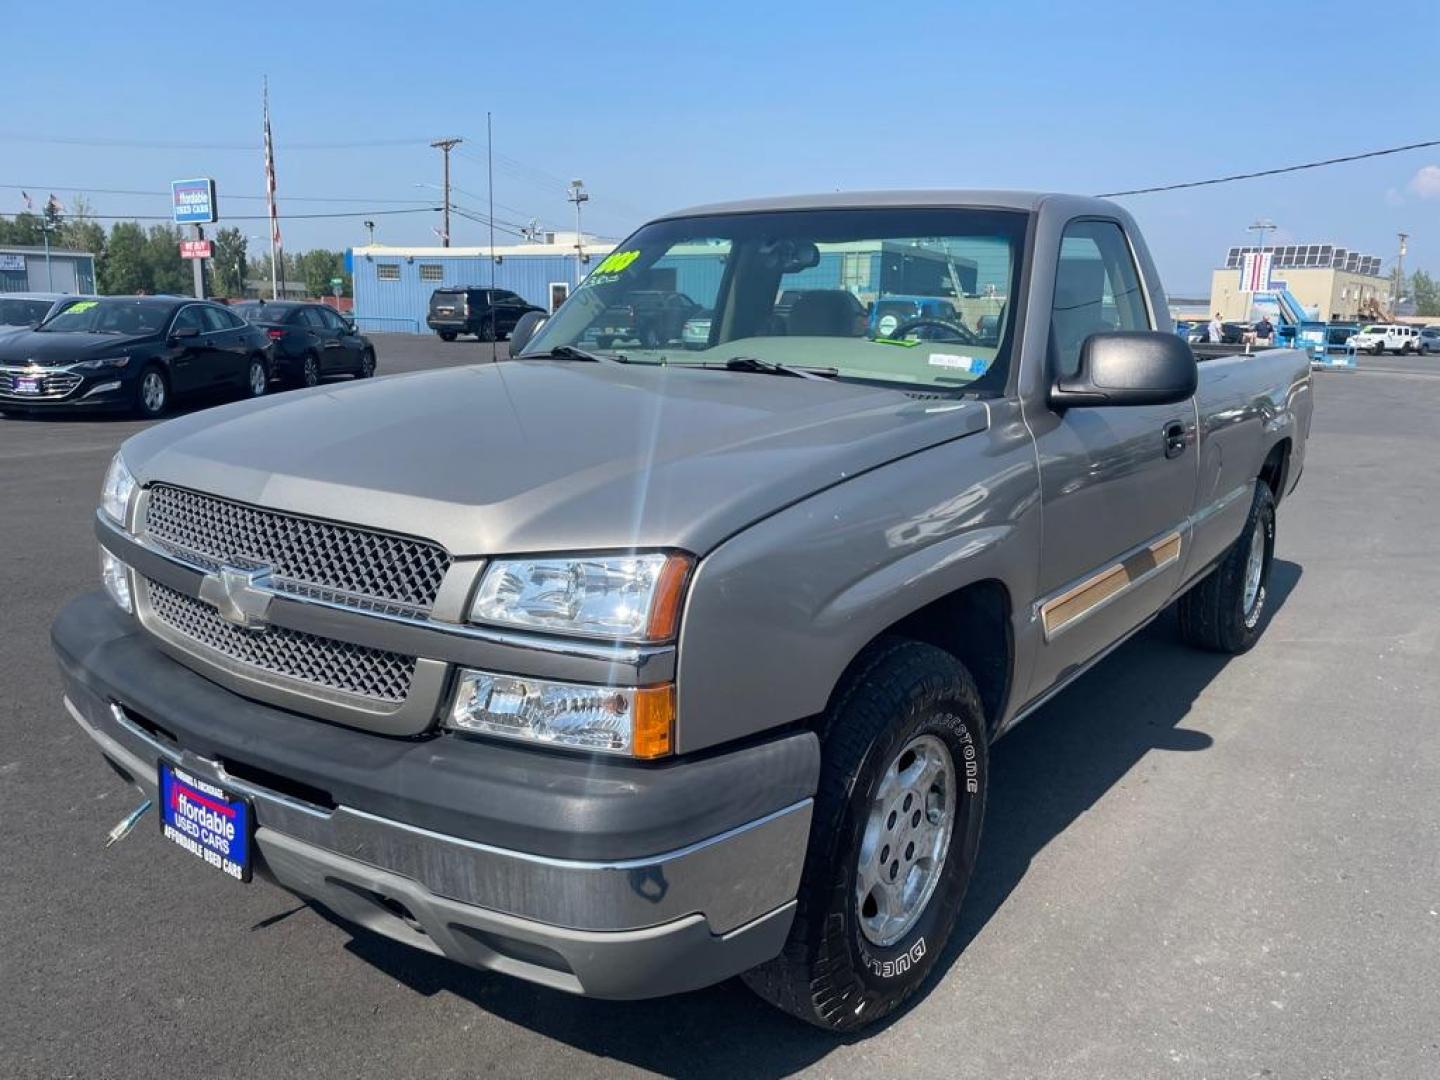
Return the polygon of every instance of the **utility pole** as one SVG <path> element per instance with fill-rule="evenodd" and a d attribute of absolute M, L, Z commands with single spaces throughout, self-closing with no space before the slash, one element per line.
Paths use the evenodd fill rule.
<path fill-rule="evenodd" d="M 590 196 L 584 190 L 583 180 L 576 178 L 570 182 L 567 200 L 575 203 L 576 225 L 576 241 L 575 245 L 577 254 L 575 285 L 578 286 L 583 276 L 582 265 L 584 261 L 583 244 L 583 235 L 581 221 L 581 208 L 583 203 L 589 200 Z"/>
<path fill-rule="evenodd" d="M 443 227 L 442 246 L 448 248 L 450 243 L 450 151 L 464 140 L 456 137 L 437 140 L 431 143 L 432 148 L 441 149 L 443 157 Z"/>
<path fill-rule="evenodd" d="M 1398 308 L 1401 301 L 1404 297 L 1405 286 L 1404 261 L 1406 250 L 1407 233 L 1401 232 L 1396 234 L 1399 242 L 1396 271 L 1395 293 L 1392 305 L 1392 315 L 1398 314 Z"/>

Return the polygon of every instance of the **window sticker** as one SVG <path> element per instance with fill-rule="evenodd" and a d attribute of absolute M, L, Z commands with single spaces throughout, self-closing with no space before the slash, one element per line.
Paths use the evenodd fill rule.
<path fill-rule="evenodd" d="M 983 357 L 979 357 L 944 353 L 932 353 L 928 360 L 929 365 L 965 372 L 976 375 L 981 375 L 988 369 L 989 361 Z"/>
<path fill-rule="evenodd" d="M 79 313 L 90 309 L 96 306 L 99 301 L 90 300 L 86 301 L 79 301 L 62 309 L 64 313 Z"/>
<path fill-rule="evenodd" d="M 906 348 L 913 348 L 923 343 L 918 339 L 901 339 L 885 337 L 875 337 L 870 340 L 876 343 L 901 347 Z"/>
<path fill-rule="evenodd" d="M 641 253 L 638 249 L 621 252 L 613 252 L 602 261 L 594 270 L 592 276 L 596 278 L 618 275 L 634 263 Z"/>

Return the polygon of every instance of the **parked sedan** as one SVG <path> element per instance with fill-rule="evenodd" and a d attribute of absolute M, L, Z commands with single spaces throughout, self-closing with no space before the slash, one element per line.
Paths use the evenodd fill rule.
<path fill-rule="evenodd" d="M 1422 327 L 1420 331 L 1419 348 L 1420 354 L 1440 353 L 1440 325 Z"/>
<path fill-rule="evenodd" d="M 33 327 L 73 302 L 94 298 L 82 295 L 50 292 L 0 293 L 0 336 Z"/>
<path fill-rule="evenodd" d="M 260 301 L 235 304 L 231 309 L 251 324 L 263 330 L 273 344 L 274 374 L 292 385 L 313 386 L 332 375 L 352 375 L 358 378 L 370 378 L 376 371 L 376 352 L 370 340 L 356 330 L 353 324 L 329 307 L 321 304 L 283 301 Z"/>
<path fill-rule="evenodd" d="M 265 334 L 218 304 L 177 297 L 117 297 L 77 300 L 32 329 L 0 339 L 0 410 L 9 413 L 71 408 L 129 411 L 151 419 L 165 413 L 174 396 L 205 391 L 229 391 L 251 398 L 264 394 L 270 377 L 270 342 Z"/>

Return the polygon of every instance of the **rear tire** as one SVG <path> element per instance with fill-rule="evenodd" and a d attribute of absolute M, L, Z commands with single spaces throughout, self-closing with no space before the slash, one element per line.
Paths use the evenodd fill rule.
<path fill-rule="evenodd" d="M 1189 645 L 1211 651 L 1238 655 L 1249 650 L 1259 638 L 1269 618 L 1268 590 L 1273 560 L 1275 533 L 1275 501 L 1269 485 L 1258 480 L 1244 530 L 1217 566 L 1178 600 L 1177 609 L 1182 637 Z"/>
<path fill-rule="evenodd" d="M 252 356 L 247 369 L 247 374 L 243 394 L 248 398 L 257 398 L 264 395 L 268 389 L 269 375 L 267 366 L 261 358 Z"/>
<path fill-rule="evenodd" d="M 984 711 L 972 677 L 958 660 L 935 646 L 893 637 L 874 644 L 854 666 L 833 699 L 822 728 L 822 769 L 794 923 L 781 955 L 742 976 L 754 992 L 781 1009 L 812 1024 L 835 1031 L 856 1030 L 892 1012 L 919 989 L 944 950 L 970 880 L 979 843 L 988 778 Z"/>
<path fill-rule="evenodd" d="M 447 343 L 454 342 L 457 336 L 456 332 L 452 331 L 436 331 L 441 340 Z"/>

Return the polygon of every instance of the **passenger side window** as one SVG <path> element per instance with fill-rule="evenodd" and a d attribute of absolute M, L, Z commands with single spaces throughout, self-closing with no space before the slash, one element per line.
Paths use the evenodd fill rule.
<path fill-rule="evenodd" d="M 346 324 L 334 311 L 327 307 L 316 309 L 322 320 L 329 330 L 337 332 L 344 332 L 347 328 Z"/>
<path fill-rule="evenodd" d="M 327 329 L 326 323 L 320 311 L 316 309 L 307 307 L 303 311 L 303 315 L 304 323 L 311 328 L 319 330 L 323 330 Z"/>
<path fill-rule="evenodd" d="M 1081 347 L 1085 339 L 1093 333 L 1152 329 L 1138 275 L 1121 227 L 1112 221 L 1082 220 L 1069 224 L 1062 235 L 1052 311 L 1051 344 L 1055 374 L 1065 376 L 1077 373 Z"/>
<path fill-rule="evenodd" d="M 193 305 L 182 309 L 176 316 L 171 328 L 171 333 L 186 328 L 192 328 L 202 333 L 208 329 L 204 324 L 198 307 Z"/>

